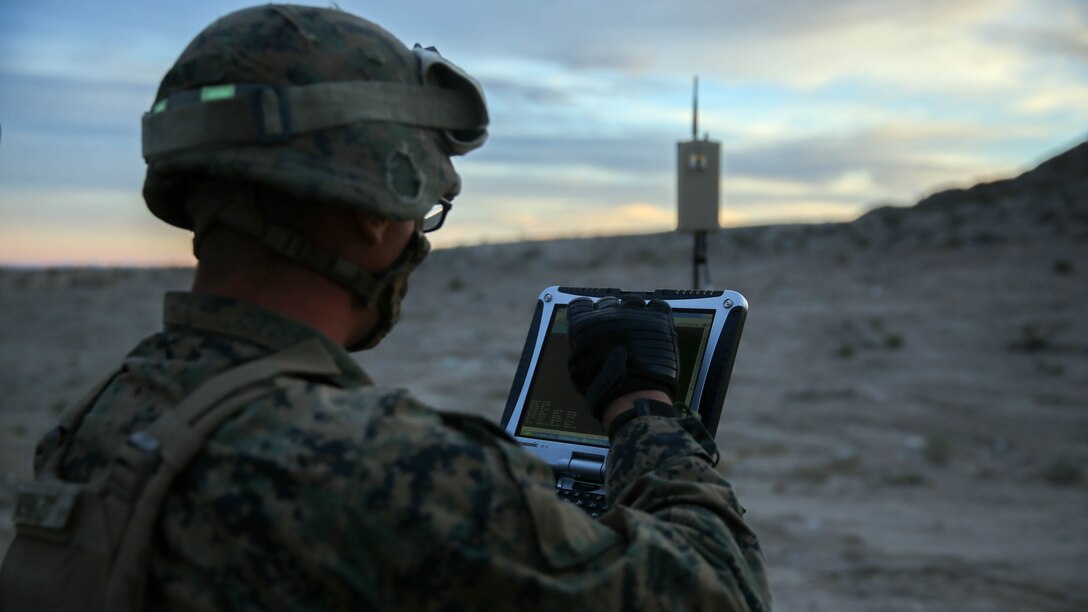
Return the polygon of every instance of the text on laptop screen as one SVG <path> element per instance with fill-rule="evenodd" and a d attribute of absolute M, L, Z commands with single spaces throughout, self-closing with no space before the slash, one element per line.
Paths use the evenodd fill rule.
<path fill-rule="evenodd" d="M 557 305 L 538 360 L 515 436 L 607 447 L 608 439 L 601 424 L 595 420 L 585 407 L 585 399 L 573 388 L 568 371 L 569 348 L 565 305 Z M 691 406 L 699 372 L 714 318 L 713 312 L 673 309 L 673 320 L 678 333 L 679 365 L 677 400 Z"/>

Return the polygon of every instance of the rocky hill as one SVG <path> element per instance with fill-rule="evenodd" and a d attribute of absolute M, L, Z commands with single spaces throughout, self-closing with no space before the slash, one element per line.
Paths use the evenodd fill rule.
<path fill-rule="evenodd" d="M 988 243 L 1046 238 L 1052 236 L 1088 241 L 1088 140 L 1048 160 L 1015 178 L 979 184 L 967 189 L 950 189 L 933 194 L 909 208 L 883 207 L 871 211 L 851 224 L 868 239 L 880 243 L 908 243 L 918 245 L 958 246 L 967 243 Z"/>

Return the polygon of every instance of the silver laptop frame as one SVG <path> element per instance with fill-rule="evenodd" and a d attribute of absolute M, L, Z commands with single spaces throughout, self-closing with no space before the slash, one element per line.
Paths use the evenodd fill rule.
<path fill-rule="evenodd" d="M 748 306 L 746 299 L 736 291 L 685 291 L 659 290 L 655 292 L 627 292 L 615 289 L 573 288 L 550 286 L 540 293 L 533 321 L 502 421 L 504 428 L 528 451 L 547 462 L 557 474 L 585 481 L 603 483 L 605 462 L 609 448 L 576 443 L 541 439 L 514 435 L 521 419 L 556 308 L 580 297 L 589 297 L 595 301 L 606 296 L 635 295 L 644 299 L 655 297 L 666 301 L 675 309 L 693 310 L 713 312 L 714 316 L 704 353 L 695 377 L 695 385 L 690 408 L 697 413 L 706 400 L 703 396 L 708 374 L 731 313 L 740 315 L 732 317 L 733 324 L 742 327 Z M 730 350 L 725 377 L 730 375 L 736 350 L 734 345 Z M 716 428 L 718 414 L 710 425 L 711 432 Z M 739 330 L 737 328 L 733 344 L 739 343 Z"/>

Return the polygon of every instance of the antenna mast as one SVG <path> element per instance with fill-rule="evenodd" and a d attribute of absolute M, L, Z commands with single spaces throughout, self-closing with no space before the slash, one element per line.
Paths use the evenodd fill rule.
<path fill-rule="evenodd" d="M 700 141 L 698 117 L 699 77 L 694 74 L 692 96 L 692 138 L 690 142 L 677 143 L 677 175 L 678 231 L 693 231 L 694 242 L 693 257 L 693 290 L 705 290 L 711 288 L 707 252 L 707 232 L 719 230 L 720 186 L 720 143 L 710 140 L 707 133 Z"/>
<path fill-rule="evenodd" d="M 693 91 L 693 110 L 692 133 L 692 139 L 696 141 L 698 130 L 698 77 L 697 74 L 694 78 Z"/>

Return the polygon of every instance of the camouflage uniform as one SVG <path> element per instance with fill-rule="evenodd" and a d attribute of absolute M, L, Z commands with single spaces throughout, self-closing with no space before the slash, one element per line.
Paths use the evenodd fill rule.
<path fill-rule="evenodd" d="M 770 601 L 760 550 L 730 487 L 710 462 L 717 450 L 696 419 L 637 418 L 620 430 L 610 453 L 606 483 L 614 509 L 596 521 L 556 496 L 551 469 L 523 451 L 492 423 L 478 417 L 433 411 L 403 390 L 377 387 L 342 348 L 306 325 L 233 299 L 173 292 L 165 297 L 165 330 L 146 339 L 125 358 L 125 371 L 107 387 L 77 432 L 62 466 L 65 478 L 83 482 L 108 465 L 113 448 L 216 373 L 313 337 L 319 337 L 341 369 L 335 386 L 296 379 L 290 385 L 255 400 L 220 428 L 173 484 L 155 529 L 147 604 L 148 609 L 335 608 L 428 609 L 661 609 L 768 610 Z"/>

